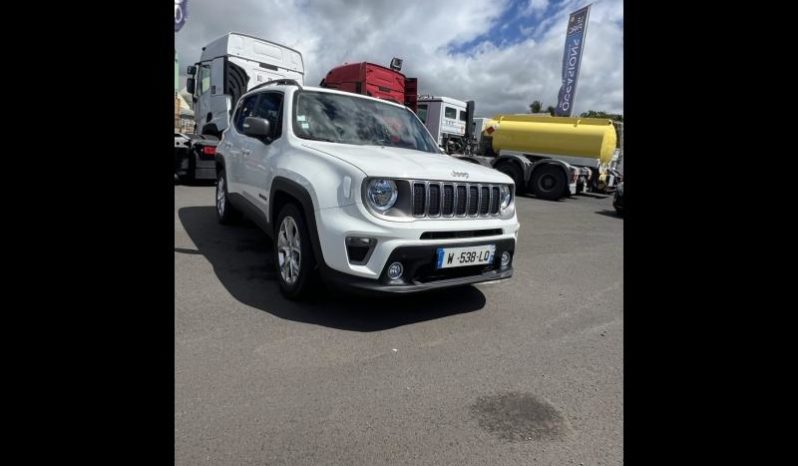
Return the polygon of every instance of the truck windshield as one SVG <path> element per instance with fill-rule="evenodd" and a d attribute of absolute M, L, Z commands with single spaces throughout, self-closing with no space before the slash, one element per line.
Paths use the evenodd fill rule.
<path fill-rule="evenodd" d="M 345 144 L 389 146 L 416 150 L 433 153 L 438 153 L 436 145 L 422 125 L 411 111 L 388 104 L 359 97 L 311 91 L 299 91 L 295 101 L 293 125 L 295 135 L 303 139 L 316 140 Z"/>

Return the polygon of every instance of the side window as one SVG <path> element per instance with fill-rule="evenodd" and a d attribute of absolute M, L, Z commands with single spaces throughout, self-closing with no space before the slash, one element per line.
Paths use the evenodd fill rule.
<path fill-rule="evenodd" d="M 199 69 L 199 75 L 200 87 L 199 85 L 200 94 L 203 94 L 209 90 L 210 86 L 210 67 L 207 65 L 202 65 Z"/>
<path fill-rule="evenodd" d="M 466 112 L 461 110 L 459 113 L 461 122 L 462 121 L 465 122 L 467 121 L 467 117 Z"/>
<path fill-rule="evenodd" d="M 257 100 L 258 95 L 256 94 L 247 97 L 242 100 L 238 108 L 234 117 L 234 125 L 236 129 L 239 133 L 243 133 L 243 125 L 245 118 L 250 116 L 254 116 L 254 106 Z"/>
<path fill-rule="evenodd" d="M 282 111 L 283 94 L 275 92 L 265 92 L 260 94 L 261 97 L 258 103 L 253 116 L 256 116 L 268 120 L 274 133 L 274 139 L 281 137 Z"/>
<path fill-rule="evenodd" d="M 428 109 L 426 104 L 419 104 L 418 107 L 417 114 L 420 120 L 424 123 L 426 123 L 427 116 L 428 112 Z"/>
<path fill-rule="evenodd" d="M 445 107 L 445 118 L 450 119 L 457 119 L 457 110 L 454 108 L 449 107 Z"/>

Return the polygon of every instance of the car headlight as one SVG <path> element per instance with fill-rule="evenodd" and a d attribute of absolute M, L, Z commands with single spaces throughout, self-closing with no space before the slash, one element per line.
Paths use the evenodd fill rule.
<path fill-rule="evenodd" d="M 388 179 L 374 179 L 369 182 L 367 190 L 367 198 L 372 208 L 382 213 L 393 207 L 396 202 L 398 194 L 398 190 L 395 181 Z"/>
<path fill-rule="evenodd" d="M 501 201 L 500 206 L 500 210 L 503 211 L 510 206 L 512 200 L 512 196 L 511 192 L 510 187 L 506 185 L 502 185 L 500 189 L 500 199 Z"/>

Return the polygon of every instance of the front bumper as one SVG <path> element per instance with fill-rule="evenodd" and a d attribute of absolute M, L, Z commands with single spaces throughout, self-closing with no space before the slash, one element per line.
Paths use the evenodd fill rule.
<path fill-rule="evenodd" d="M 515 214 L 510 218 L 433 219 L 408 222 L 396 222 L 373 218 L 361 205 L 350 205 L 345 207 L 325 209 L 316 212 L 315 218 L 322 261 L 322 271 L 327 281 L 349 289 L 394 293 L 408 293 L 481 282 L 506 279 L 512 277 L 512 261 L 505 269 L 500 266 L 502 252 L 507 251 L 514 255 L 519 226 Z M 493 263 L 480 266 L 467 266 L 436 270 L 437 249 L 443 247 L 477 246 L 475 245 L 496 244 Z M 351 259 L 347 251 L 347 238 L 368 238 L 376 242 L 362 263 Z M 397 261 L 401 262 L 404 268 L 403 279 L 392 281 L 387 277 L 387 270 L 390 264 Z M 472 233 L 479 236 L 463 237 Z"/>
<path fill-rule="evenodd" d="M 394 249 L 383 267 L 379 279 L 370 279 L 336 271 L 325 267 L 322 274 L 328 283 L 347 290 L 371 294 L 406 294 L 491 281 L 504 280 L 513 276 L 512 259 L 507 266 L 501 267 L 501 257 L 503 252 L 509 252 L 513 257 L 515 248 L 515 239 L 487 240 L 443 244 L 437 243 L 418 246 L 405 246 Z M 437 249 L 441 247 L 452 247 L 473 246 L 494 243 L 496 247 L 493 262 L 489 264 L 443 269 L 436 269 Z M 388 265 L 394 262 L 402 262 L 404 269 L 403 277 L 392 281 L 387 275 Z"/>

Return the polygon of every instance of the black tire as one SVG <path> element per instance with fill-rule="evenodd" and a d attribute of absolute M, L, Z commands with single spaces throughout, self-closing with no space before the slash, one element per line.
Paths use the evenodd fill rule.
<path fill-rule="evenodd" d="M 306 296 L 316 282 L 314 278 L 316 263 L 306 222 L 300 209 L 294 203 L 288 203 L 281 209 L 276 221 L 273 239 L 274 259 L 277 279 L 282 295 L 291 300 L 299 300 Z M 289 222 L 285 219 L 292 219 L 295 229 L 291 228 L 290 224 L 286 224 L 286 231 L 290 230 L 299 235 L 299 248 L 300 253 L 297 261 L 299 270 L 294 276 L 294 281 L 287 280 L 284 274 L 289 275 L 294 274 L 290 270 L 290 263 L 284 271 L 281 262 L 285 263 L 286 249 L 280 250 L 283 222 Z M 289 249 L 291 257 L 295 257 L 294 252 Z M 288 240 L 287 236 L 283 239 Z"/>
<path fill-rule="evenodd" d="M 216 194 L 215 192 L 217 218 L 220 224 L 227 225 L 237 223 L 241 218 L 241 213 L 229 202 L 229 195 L 227 187 L 226 173 L 224 169 L 217 170 Z"/>
<path fill-rule="evenodd" d="M 509 176 L 514 180 L 515 186 L 516 194 L 523 193 L 525 189 L 523 182 L 523 174 L 520 168 L 515 164 L 511 162 L 502 162 L 493 167 L 497 170 Z"/>
<path fill-rule="evenodd" d="M 557 166 L 550 165 L 546 165 L 534 171 L 531 178 L 531 189 L 533 194 L 540 198 L 548 200 L 557 200 L 565 196 L 568 191 L 567 179 L 563 169 Z"/>
<path fill-rule="evenodd" d="M 183 160 L 187 161 L 187 167 L 186 172 L 178 176 L 182 184 L 191 184 L 195 183 L 196 167 L 195 161 L 193 155 L 190 150 L 186 150 Z M 182 166 L 182 160 L 181 162 L 181 168 Z"/>

